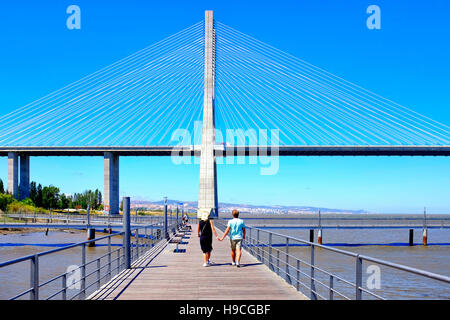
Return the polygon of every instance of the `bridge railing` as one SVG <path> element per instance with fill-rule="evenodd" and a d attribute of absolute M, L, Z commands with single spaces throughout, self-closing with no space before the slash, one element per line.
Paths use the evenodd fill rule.
<path fill-rule="evenodd" d="M 49 223 L 61 222 L 67 224 L 71 222 L 80 222 L 86 224 L 87 222 L 87 218 L 86 214 L 57 214 L 35 213 L 19 212 L 21 213 L 4 213 L 3 215 L 5 219 L 8 217 L 18 219 L 22 221 L 26 221 L 31 220 L 31 222 L 35 222 L 39 220 L 43 220 Z M 122 224 L 122 215 L 103 215 L 91 214 L 90 219 L 91 224 L 97 223 L 110 224 Z M 130 215 L 130 222 L 136 224 L 152 224 L 157 221 L 162 221 L 160 216 L 148 216 Z M 176 216 L 169 216 L 168 219 L 169 221 L 176 220 Z M 0 218 L 0 223 L 5 223 L 6 220 L 2 221 Z M 181 214 L 178 219 L 181 220 Z"/>
<path fill-rule="evenodd" d="M 321 299 L 326 300 L 378 299 L 383 300 L 393 298 L 397 295 L 381 290 L 381 279 L 375 277 L 381 275 L 376 273 L 382 266 L 390 275 L 390 280 L 386 287 L 395 291 L 395 287 L 404 285 L 406 280 L 399 280 L 406 277 L 418 276 L 418 279 L 411 280 L 414 284 L 414 289 L 423 291 L 422 297 L 437 298 L 450 297 L 450 277 L 395 263 L 372 257 L 338 249 L 333 247 L 311 242 L 291 236 L 257 228 L 246 226 L 246 238 L 243 242 L 243 248 L 292 286 L 313 300 Z M 372 270 L 374 276 L 371 289 L 363 285 L 363 264 L 367 267 L 367 271 Z M 444 287 L 434 291 L 428 287 L 420 288 L 423 282 L 428 280 L 440 283 Z M 215 224 L 220 230 L 225 230 L 226 224 L 224 220 L 217 219 Z M 412 295 L 408 297 L 417 299 L 417 296 Z M 399 298 L 406 298 L 400 294 Z M 385 272 L 383 278 L 387 278 Z M 395 286 L 391 282 L 396 282 Z"/>
<path fill-rule="evenodd" d="M 124 231 L 50 250 L 14 259 L 0 263 L 0 273 L 9 267 L 15 267 L 22 263 L 29 263 L 29 279 L 26 289 L 5 299 L 13 300 L 27 298 L 35 300 L 41 299 L 48 300 L 54 299 L 67 300 L 85 299 L 90 294 L 97 290 L 105 283 L 125 269 L 125 250 L 122 239 L 124 235 Z M 151 225 L 145 225 L 131 228 L 131 236 L 135 238 L 130 243 L 130 254 L 132 263 L 144 255 L 164 244 L 166 240 L 162 228 L 162 223 L 158 222 Z M 72 261 L 79 254 L 79 265 L 62 266 L 59 257 L 65 257 L 70 256 Z M 176 220 L 168 222 L 168 233 L 174 232 L 177 227 Z M 67 271 L 57 274 L 47 269 L 65 267 Z M 8 281 L 7 275 L 1 275 L 4 280 L 2 284 L 3 288 L 10 287 L 6 282 Z M 90 246 L 95 243 L 95 250 L 101 249 L 96 255 Z M 41 263 L 44 259 L 48 259 L 46 269 Z M 42 279 L 44 275 L 48 275 L 46 279 Z M 77 249 L 81 252 L 76 253 Z M 48 266 L 49 263 L 54 265 Z"/>

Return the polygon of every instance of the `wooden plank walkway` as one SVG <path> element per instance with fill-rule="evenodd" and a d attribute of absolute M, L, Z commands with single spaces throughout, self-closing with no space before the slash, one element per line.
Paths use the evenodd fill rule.
<path fill-rule="evenodd" d="M 136 262 L 131 269 L 122 272 L 89 297 L 89 299 L 116 300 L 115 299 L 199 300 L 209 299 L 214 300 L 220 299 L 227 300 L 275 299 L 288 300 L 296 299 L 303 300 L 307 298 L 244 250 L 241 259 L 241 269 L 231 265 L 230 246 L 228 238 L 221 242 L 214 239 L 211 260 L 214 264 L 208 267 L 203 267 L 202 255 L 196 230 L 197 226 L 193 225 L 193 232 L 182 241 L 189 243 L 179 245 L 179 249 L 186 249 L 185 253 L 173 253 L 176 244 L 161 245 L 155 249 L 161 252 L 154 258 L 143 258 Z M 217 230 L 220 236 L 222 231 Z"/>

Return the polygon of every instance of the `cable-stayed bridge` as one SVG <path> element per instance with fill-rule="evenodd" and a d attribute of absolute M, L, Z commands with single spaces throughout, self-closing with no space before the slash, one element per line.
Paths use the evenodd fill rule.
<path fill-rule="evenodd" d="M 199 211 L 218 213 L 216 157 L 243 155 L 295 156 L 300 155 L 352 155 L 369 156 L 392 155 L 425 156 L 450 156 L 450 127 L 376 94 L 238 31 L 214 19 L 212 11 L 206 11 L 204 20 L 39 99 L 0 118 L 0 156 L 8 156 L 8 190 L 17 197 L 24 198 L 29 195 L 29 156 L 104 156 L 105 174 L 105 206 L 113 214 L 119 211 L 119 156 L 200 156 Z"/>

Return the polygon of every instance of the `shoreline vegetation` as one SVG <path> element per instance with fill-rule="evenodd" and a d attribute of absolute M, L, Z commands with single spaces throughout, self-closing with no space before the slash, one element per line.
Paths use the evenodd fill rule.
<path fill-rule="evenodd" d="M 8 217 L 8 213 L 23 213 L 32 214 L 36 213 L 45 214 L 86 214 L 89 206 L 91 215 L 108 215 L 103 210 L 104 208 L 102 198 L 102 194 L 98 189 L 94 190 L 86 190 L 81 193 L 75 193 L 72 195 L 68 195 L 61 193 L 59 188 L 52 185 L 44 187 L 34 181 L 30 183 L 30 197 L 22 200 L 17 200 L 4 189 L 3 181 L 0 178 L 0 222 L 11 222 L 16 223 L 20 220 Z M 141 208 L 137 208 L 137 215 L 142 216 L 159 216 L 163 215 L 163 210 L 154 209 L 148 210 L 144 210 Z M 197 214 L 185 212 L 191 217 Z M 135 209 L 132 209 L 131 215 L 135 215 Z M 172 215 L 176 214 L 172 210 Z M 20 187 L 19 189 L 19 198 L 20 196 Z M 122 203 L 120 208 L 122 212 Z"/>
<path fill-rule="evenodd" d="M 98 189 L 94 190 L 86 190 L 81 193 L 74 193 L 73 195 L 61 193 L 59 188 L 52 185 L 44 186 L 33 181 L 30 184 L 30 188 L 29 197 L 26 198 L 19 201 L 14 198 L 4 187 L 3 181 L 0 178 L 0 212 L 16 212 L 32 213 L 36 212 L 43 213 L 49 213 L 53 211 L 72 209 L 78 210 L 87 209 L 88 207 L 93 210 L 103 210 L 102 195 Z M 18 194 L 20 199 L 20 188 L 19 186 Z"/>

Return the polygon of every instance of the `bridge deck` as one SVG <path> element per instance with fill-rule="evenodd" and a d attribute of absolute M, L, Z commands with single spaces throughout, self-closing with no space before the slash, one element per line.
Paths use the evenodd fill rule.
<path fill-rule="evenodd" d="M 176 244 L 169 244 L 161 250 L 160 254 L 152 259 L 144 259 L 133 266 L 132 270 L 126 270 L 88 298 L 93 299 L 109 300 L 122 299 L 195 300 L 212 299 L 236 300 L 265 299 L 308 299 L 245 251 L 243 251 L 240 269 L 231 265 L 229 242 L 228 238 L 221 242 L 214 240 L 211 260 L 215 263 L 209 267 L 202 267 L 202 256 L 196 230 L 196 225 L 194 225 L 192 234 L 188 235 L 189 239 L 182 239 L 189 244 L 178 245 L 180 249 L 186 249 L 186 253 L 173 253 Z"/>

